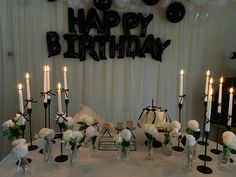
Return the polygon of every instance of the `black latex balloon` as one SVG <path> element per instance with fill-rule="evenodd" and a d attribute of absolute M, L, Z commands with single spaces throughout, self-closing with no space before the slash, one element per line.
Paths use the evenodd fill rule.
<path fill-rule="evenodd" d="M 56 32 L 50 31 L 52 32 L 47 32 L 46 35 L 47 44 L 48 52 L 48 57 L 54 56 L 60 54 L 61 50 L 61 46 L 59 42 L 59 38 L 60 40 L 58 33 Z"/>
<path fill-rule="evenodd" d="M 50 2 L 55 2 L 57 0 L 47 0 Z"/>
<path fill-rule="evenodd" d="M 94 4 L 97 9 L 103 11 L 104 11 L 108 10 L 111 6 L 112 4 L 112 0 L 94 0 Z"/>
<path fill-rule="evenodd" d="M 159 0 L 143 0 L 145 4 L 149 5 L 153 5 L 157 4 Z"/>
<path fill-rule="evenodd" d="M 184 18 L 185 14 L 185 8 L 183 4 L 179 2 L 174 2 L 170 4 L 167 8 L 166 12 L 166 16 L 168 20 L 169 21 L 173 23 L 175 23 L 179 22 Z"/>

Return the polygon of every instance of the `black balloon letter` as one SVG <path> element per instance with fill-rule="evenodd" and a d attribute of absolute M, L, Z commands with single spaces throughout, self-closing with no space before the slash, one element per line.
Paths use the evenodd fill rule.
<path fill-rule="evenodd" d="M 54 56 L 60 54 L 61 50 L 61 46 L 59 42 L 59 38 L 60 40 L 58 33 L 56 32 L 47 32 L 46 35 L 47 44 L 48 52 L 48 57 Z"/>

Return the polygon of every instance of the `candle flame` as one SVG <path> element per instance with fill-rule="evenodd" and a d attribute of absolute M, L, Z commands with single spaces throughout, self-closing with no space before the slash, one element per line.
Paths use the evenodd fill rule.
<path fill-rule="evenodd" d="M 184 70 L 181 70 L 180 73 L 180 75 L 183 75 L 184 74 Z"/>
<path fill-rule="evenodd" d="M 20 82 L 17 86 L 18 90 L 22 90 L 22 86 L 23 87 L 21 83 Z"/>
<path fill-rule="evenodd" d="M 44 65 L 44 72 L 47 72 L 47 65 Z"/>
<path fill-rule="evenodd" d="M 65 65 L 63 68 L 64 72 L 67 72 L 67 67 Z"/>
<path fill-rule="evenodd" d="M 222 84 L 224 80 L 224 78 L 222 76 L 220 79 L 220 83 Z"/>
<path fill-rule="evenodd" d="M 210 78 L 210 84 L 214 83 L 213 82 L 213 78 Z"/>
<path fill-rule="evenodd" d="M 58 89 L 61 90 L 61 83 L 58 83 Z"/>
<path fill-rule="evenodd" d="M 29 79 L 29 73 L 25 73 L 27 74 L 25 75 L 26 79 Z"/>
<path fill-rule="evenodd" d="M 209 76 L 210 74 L 210 70 L 207 70 L 206 75 Z"/>
<path fill-rule="evenodd" d="M 230 91 L 231 95 L 234 91 L 234 90 L 231 86 Z"/>
<path fill-rule="evenodd" d="M 213 89 L 211 87 L 210 91 L 209 95 L 210 94 L 211 97 L 213 94 Z"/>

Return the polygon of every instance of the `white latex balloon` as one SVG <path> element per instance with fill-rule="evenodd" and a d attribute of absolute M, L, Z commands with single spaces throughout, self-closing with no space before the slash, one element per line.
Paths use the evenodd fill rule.
<path fill-rule="evenodd" d="M 210 0 L 190 0 L 193 4 L 198 5 L 202 5 L 208 2 Z M 214 1 L 215 0 L 213 0 L 213 1 Z"/>
<path fill-rule="evenodd" d="M 164 8 L 168 7 L 168 6 L 171 2 L 171 0 L 161 0 L 158 2 L 158 6 L 162 8 Z"/>
<path fill-rule="evenodd" d="M 116 1 L 116 6 L 119 8 L 123 9 L 128 7 L 131 1 L 132 0 L 116 0 L 115 3 Z"/>
<path fill-rule="evenodd" d="M 68 4 L 70 8 L 71 7 L 77 9 L 80 5 L 81 1 L 79 0 L 68 0 Z"/>
<path fill-rule="evenodd" d="M 227 6 L 228 2 L 228 0 L 211 0 L 208 4 L 208 10 L 213 11 L 222 10 L 223 9 Z"/>
<path fill-rule="evenodd" d="M 92 4 L 93 2 L 93 0 L 81 0 L 84 2 L 82 3 L 88 4 Z"/>
<path fill-rule="evenodd" d="M 209 16 L 209 15 L 208 11 L 204 8 L 205 9 L 198 10 L 195 15 L 194 18 L 194 22 L 197 24 L 203 24 L 207 23 Z"/>

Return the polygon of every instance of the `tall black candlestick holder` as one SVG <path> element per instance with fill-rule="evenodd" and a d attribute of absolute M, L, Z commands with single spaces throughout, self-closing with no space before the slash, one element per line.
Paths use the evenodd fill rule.
<path fill-rule="evenodd" d="M 179 99 L 180 97 L 178 106 L 179 110 L 179 121 L 181 124 L 181 116 L 183 104 L 183 102 L 185 95 L 179 97 Z M 180 147 L 180 143 L 178 139 L 178 145 L 173 147 L 174 150 L 178 152 L 181 152 L 185 149 L 182 147 Z"/>
<path fill-rule="evenodd" d="M 220 123 L 221 113 L 219 113 L 218 116 L 217 124 L 216 133 L 216 148 L 215 149 L 211 149 L 211 152 L 214 154 L 219 155 L 222 151 L 218 149 L 219 143 L 219 127 Z"/>
<path fill-rule="evenodd" d="M 65 113 L 67 117 L 68 115 L 68 109 L 69 99 L 65 99 L 65 103 L 66 113 Z"/>
<path fill-rule="evenodd" d="M 205 158 L 204 162 L 204 165 L 201 165 L 197 166 L 197 170 L 202 173 L 205 174 L 211 174 L 212 173 L 212 169 L 210 167 L 206 166 L 206 164 L 207 160 Z M 205 132 L 205 156 L 207 156 L 207 143 L 209 135 L 209 132 Z"/>
<path fill-rule="evenodd" d="M 47 98 L 48 110 L 48 128 L 52 127 L 51 126 L 51 118 L 50 113 L 51 115 L 50 111 L 51 99 L 50 97 L 48 100 Z"/>
<path fill-rule="evenodd" d="M 60 146 L 60 150 L 61 154 L 55 158 L 55 161 L 58 162 L 63 162 L 68 160 L 68 156 L 67 155 L 63 155 L 63 150 L 62 145 L 63 147 L 62 140 L 63 134 L 62 133 L 63 123 L 58 123 L 60 131 L 60 137 L 61 141 Z"/>
<path fill-rule="evenodd" d="M 47 109 L 48 105 L 47 102 L 45 102 L 43 103 L 44 109 L 44 116 L 45 126 L 43 127 L 47 128 Z"/>
<path fill-rule="evenodd" d="M 29 126 L 30 130 L 30 145 L 28 146 L 28 150 L 31 151 L 35 150 L 39 147 L 37 145 L 33 145 L 32 140 L 32 123 L 31 119 L 32 109 L 30 108 L 28 108 L 27 111 L 29 118 L 29 124 L 30 128 Z"/>
<path fill-rule="evenodd" d="M 207 107 L 207 103 L 208 102 L 204 101 L 204 118 L 203 123 L 202 136 L 202 140 L 197 142 L 199 143 L 197 144 L 204 146 L 205 146 L 206 141 L 204 141 L 205 131 L 205 125 L 206 119 Z M 208 146 L 208 143 L 207 144 Z"/>

